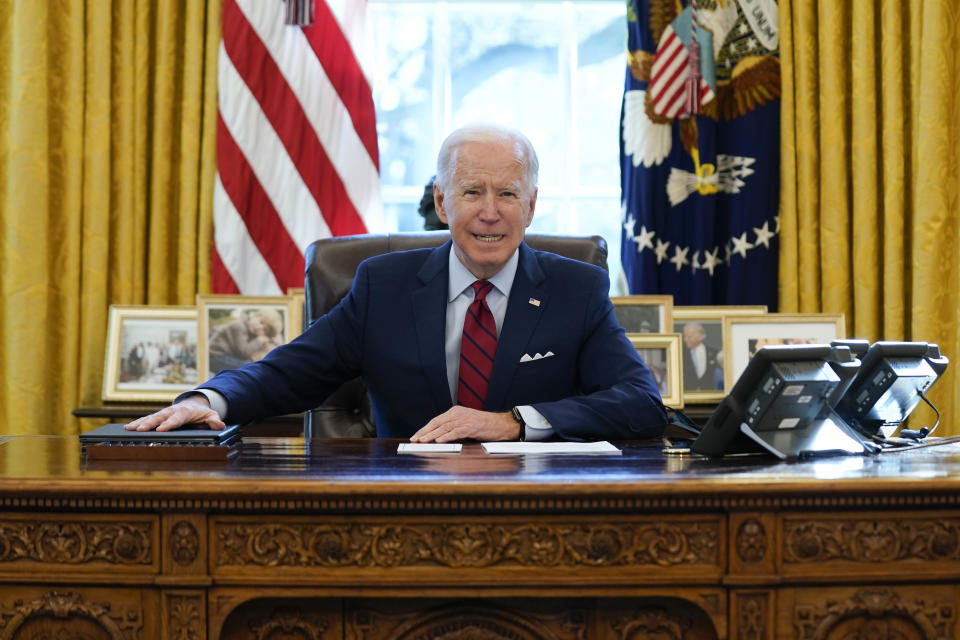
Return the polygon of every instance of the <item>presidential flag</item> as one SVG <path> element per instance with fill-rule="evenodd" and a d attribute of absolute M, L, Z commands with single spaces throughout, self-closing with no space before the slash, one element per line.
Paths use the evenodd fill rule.
<path fill-rule="evenodd" d="M 367 0 L 224 0 L 222 34 L 218 65 L 217 175 L 214 187 L 214 245 L 212 253 L 212 287 L 214 292 L 253 295 L 282 295 L 291 287 L 303 287 L 305 248 L 316 239 L 383 229 L 375 116 L 370 85 L 358 62 Z"/>
<path fill-rule="evenodd" d="M 779 167 L 779 107 L 778 10 L 775 0 L 627 0 L 628 61 L 621 117 L 622 261 L 631 294 L 672 294 L 676 305 L 763 304 L 776 310 Z"/>

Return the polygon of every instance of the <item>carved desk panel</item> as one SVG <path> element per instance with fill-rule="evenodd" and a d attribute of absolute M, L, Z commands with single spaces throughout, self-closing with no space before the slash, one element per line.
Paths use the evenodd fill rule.
<path fill-rule="evenodd" d="M 579 573 L 583 584 L 626 585 L 653 581 L 667 583 L 718 581 L 723 571 L 722 553 L 725 526 L 721 517 L 668 516 L 621 516 L 614 519 L 595 516 L 507 516 L 369 518 L 365 517 L 313 518 L 216 517 L 212 520 L 211 545 L 216 551 L 211 571 L 218 582 L 269 582 L 274 572 L 282 570 L 286 579 L 301 583 L 373 585 L 406 584 L 415 575 L 419 581 L 439 585 L 450 584 L 496 585 L 502 582 L 538 584 L 548 581 L 555 572 Z"/>
<path fill-rule="evenodd" d="M 517 638 L 527 640 L 662 638 L 956 638 L 960 537 L 960 449 L 951 446 L 869 458 L 843 458 L 785 464 L 764 457 L 722 460 L 664 456 L 659 443 L 622 443 L 620 456 L 489 456 L 474 444 L 455 456 L 397 456 L 395 440 L 305 441 L 281 438 L 246 439 L 236 459 L 212 464 L 85 462 L 74 438 L 33 436 L 0 439 L 0 638 L 194 639 L 237 638 Z"/>

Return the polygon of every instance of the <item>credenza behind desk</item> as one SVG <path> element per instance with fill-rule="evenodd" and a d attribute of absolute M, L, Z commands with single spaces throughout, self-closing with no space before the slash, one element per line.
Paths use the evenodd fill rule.
<path fill-rule="evenodd" d="M 248 438 L 230 461 L 209 463 L 85 461 L 75 437 L 0 437 L 0 638 L 213 639 L 422 639 L 857 638 L 957 638 L 960 571 L 960 448 L 950 445 L 870 458 L 833 458 L 787 464 L 756 457 L 719 461 L 664 454 L 658 442 L 624 443 L 618 456 L 491 456 L 468 444 L 460 455 L 397 456 L 396 441 Z"/>

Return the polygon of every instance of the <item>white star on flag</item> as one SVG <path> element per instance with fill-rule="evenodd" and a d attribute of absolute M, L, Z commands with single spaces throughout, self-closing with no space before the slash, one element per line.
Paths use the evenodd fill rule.
<path fill-rule="evenodd" d="M 743 232 L 740 237 L 734 237 L 731 239 L 734 245 L 731 254 L 740 254 L 742 258 L 746 259 L 747 251 L 753 247 L 747 239 L 747 233 Z"/>
<path fill-rule="evenodd" d="M 769 222 L 765 221 L 761 228 L 754 227 L 753 229 L 757 237 L 753 247 L 762 245 L 770 249 L 769 241 L 777 234 L 769 230 Z"/>
<path fill-rule="evenodd" d="M 671 243 L 669 241 L 665 242 L 657 238 L 656 244 L 656 248 L 653 250 L 657 258 L 657 265 L 662 264 L 663 261 L 667 259 L 668 249 Z"/>
<path fill-rule="evenodd" d="M 690 248 L 686 247 L 682 248 L 678 246 L 674 246 L 675 254 L 670 260 L 671 263 L 675 264 L 677 271 L 681 271 L 682 267 L 690 263 L 686 256 Z"/>
<path fill-rule="evenodd" d="M 714 268 L 723 262 L 718 258 L 719 247 L 714 247 L 713 251 L 709 252 L 705 252 L 702 268 L 708 270 L 712 278 L 714 274 Z"/>
<path fill-rule="evenodd" d="M 642 225 L 639 234 L 634 236 L 632 239 L 637 245 L 637 251 L 640 252 L 645 248 L 654 249 L 652 240 L 656 234 L 654 231 L 648 231 L 644 225 Z"/>

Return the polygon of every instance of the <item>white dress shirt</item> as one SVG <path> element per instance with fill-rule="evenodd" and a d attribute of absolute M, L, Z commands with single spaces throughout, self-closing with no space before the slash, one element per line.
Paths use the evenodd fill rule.
<path fill-rule="evenodd" d="M 694 364 L 695 371 L 697 378 L 702 378 L 706 370 L 707 360 L 706 346 L 701 342 L 701 343 L 690 349 L 691 357 Z"/>

